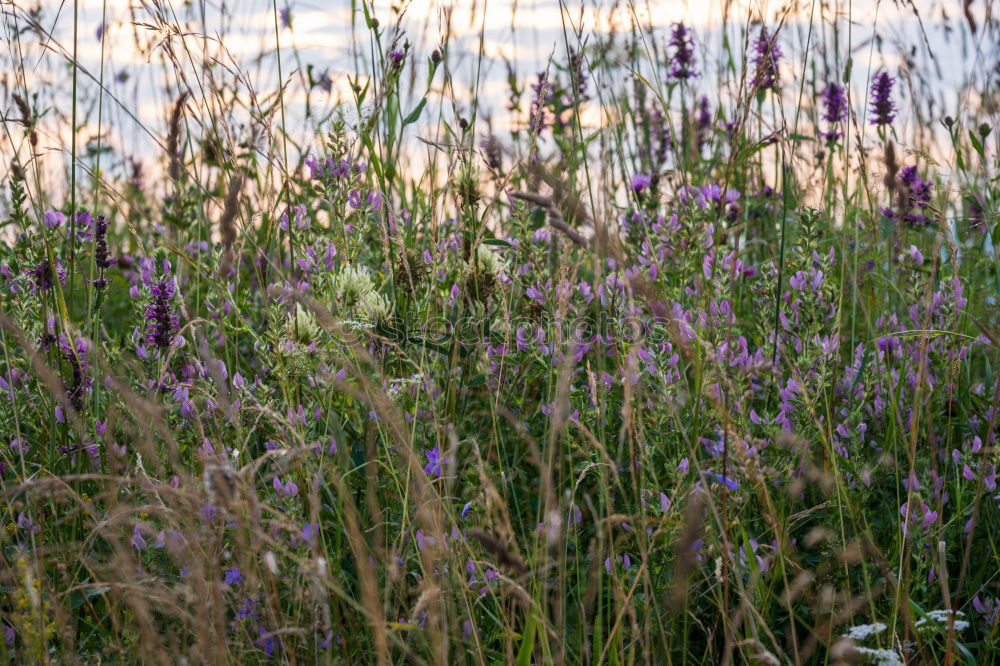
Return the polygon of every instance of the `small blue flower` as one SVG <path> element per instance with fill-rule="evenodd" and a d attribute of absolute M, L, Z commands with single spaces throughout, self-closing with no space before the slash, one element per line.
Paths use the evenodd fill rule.
<path fill-rule="evenodd" d="M 228 585 L 232 585 L 237 584 L 243 581 L 243 577 L 237 567 L 234 565 L 230 570 L 226 571 L 224 580 L 224 584 Z"/>

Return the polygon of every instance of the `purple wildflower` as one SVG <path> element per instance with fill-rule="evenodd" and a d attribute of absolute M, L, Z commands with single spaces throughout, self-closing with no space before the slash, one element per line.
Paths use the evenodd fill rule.
<path fill-rule="evenodd" d="M 237 567 L 234 565 L 233 567 L 225 572 L 224 584 L 228 585 L 232 585 L 237 584 L 243 581 L 243 577 Z"/>
<path fill-rule="evenodd" d="M 847 111 L 847 101 L 844 88 L 836 83 L 829 83 L 820 96 L 824 107 L 822 118 L 830 124 L 830 129 L 826 132 L 821 132 L 819 136 L 832 144 L 844 135 L 836 129 L 836 124 L 846 119 Z"/>
<path fill-rule="evenodd" d="M 36 290 L 40 290 L 43 292 L 49 291 L 55 284 L 57 278 L 61 286 L 65 286 L 67 277 L 66 272 L 61 263 L 55 261 L 55 276 L 53 276 L 52 268 L 48 260 L 46 259 L 39 263 L 36 267 L 27 271 L 26 274 L 30 275 Z"/>
<path fill-rule="evenodd" d="M 685 26 L 683 22 L 673 23 L 669 45 L 675 49 L 669 60 L 670 68 L 669 76 L 674 79 L 685 80 L 698 76 L 698 72 L 695 68 L 694 45 L 691 30 Z"/>
<path fill-rule="evenodd" d="M 275 634 L 266 630 L 264 626 L 258 626 L 259 638 L 255 641 L 255 645 L 263 649 L 268 657 L 272 656 L 276 648 L 281 650 L 282 644 Z"/>
<path fill-rule="evenodd" d="M 902 183 L 901 198 L 903 210 L 893 213 L 889 217 L 897 218 L 901 221 L 914 226 L 924 226 L 931 222 L 933 218 L 923 213 L 930 207 L 931 190 L 934 184 L 919 177 L 916 165 L 905 166 L 900 172 L 898 180 Z"/>
<path fill-rule="evenodd" d="M 534 96 L 529 112 L 528 127 L 530 132 L 538 134 L 545 130 L 547 126 L 546 115 L 545 109 L 548 103 L 552 98 L 553 94 L 553 89 L 552 85 L 548 80 L 548 72 L 538 72 L 536 83 L 532 85 Z"/>
<path fill-rule="evenodd" d="M 18 528 L 36 534 L 40 533 L 40 526 L 34 523 L 23 511 L 18 514 L 17 524 Z"/>
<path fill-rule="evenodd" d="M 874 76 L 871 90 L 872 98 L 871 109 L 873 116 L 870 124 L 882 126 L 890 125 L 895 117 L 895 106 L 890 94 L 896 80 L 884 71 L 878 73 Z"/>
<path fill-rule="evenodd" d="M 966 200 L 968 211 L 967 219 L 970 229 L 979 233 L 984 233 L 986 230 L 985 215 L 985 205 L 983 199 L 978 195 L 971 195 Z"/>
<path fill-rule="evenodd" d="M 46 211 L 44 214 L 43 219 L 45 226 L 50 229 L 58 228 L 60 226 L 65 222 L 66 217 L 63 213 L 56 211 Z"/>
<path fill-rule="evenodd" d="M 440 477 L 443 472 L 442 466 L 448 462 L 447 459 L 442 457 L 440 447 L 437 446 L 424 452 L 429 463 L 424 467 L 424 473 L 432 477 Z"/>
<path fill-rule="evenodd" d="M 636 194 L 640 193 L 651 185 L 652 180 L 649 174 L 640 173 L 636 173 L 632 179 L 631 187 Z"/>
<path fill-rule="evenodd" d="M 109 224 L 108 221 L 104 215 L 98 215 L 95 225 L 95 265 L 100 269 L 106 269 L 115 263 L 115 259 L 111 258 L 106 238 Z"/>
<path fill-rule="evenodd" d="M 147 328 L 146 340 L 149 344 L 164 348 L 169 346 L 178 327 L 178 318 L 172 313 L 171 300 L 176 292 L 172 278 L 166 278 L 160 280 L 152 285 L 151 290 L 153 298 L 146 310 Z"/>
<path fill-rule="evenodd" d="M 92 368 L 87 358 L 90 351 L 90 345 L 86 339 L 79 337 L 72 343 L 62 335 L 58 345 L 63 357 L 71 366 L 72 378 L 67 387 L 67 397 L 73 409 L 79 412 L 83 410 L 83 397 L 89 391 L 93 381 L 88 372 Z"/>
<path fill-rule="evenodd" d="M 779 79 L 778 62 L 783 54 L 777 42 L 777 36 L 768 34 L 766 27 L 762 27 L 754 48 L 753 63 L 755 67 L 753 86 L 754 90 L 761 90 L 774 88 Z"/>
<path fill-rule="evenodd" d="M 487 166 L 493 170 L 499 170 L 502 166 L 502 148 L 499 140 L 494 134 L 489 134 L 480 141 L 480 147 Z M 428 259 L 429 255 L 425 249 L 425 263 L 433 263 Z"/>
<path fill-rule="evenodd" d="M 136 524 L 134 527 L 131 543 L 132 547 L 137 551 L 143 551 L 147 549 L 147 543 L 145 539 L 142 535 L 140 525 Z"/>
<path fill-rule="evenodd" d="M 709 135 L 712 124 L 712 116 L 710 104 L 707 96 L 702 96 L 699 101 L 697 107 L 697 113 L 695 121 L 696 137 L 696 142 L 699 148 L 704 145 Z"/>

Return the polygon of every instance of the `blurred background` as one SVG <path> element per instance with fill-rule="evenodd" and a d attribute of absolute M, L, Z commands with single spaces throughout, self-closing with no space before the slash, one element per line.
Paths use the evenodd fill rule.
<path fill-rule="evenodd" d="M 507 138 L 526 128 L 531 85 L 538 73 L 556 69 L 571 50 L 583 51 L 592 92 L 580 115 L 584 127 L 606 127 L 637 82 L 621 75 L 623 65 L 656 87 L 663 79 L 670 25 L 681 21 L 694 30 L 700 72 L 685 92 L 691 96 L 735 100 L 746 57 L 762 25 L 777 33 L 782 52 L 780 104 L 764 105 L 768 127 L 800 132 L 816 97 L 828 80 L 849 82 L 851 109 L 863 131 L 851 140 L 876 136 L 864 123 L 870 76 L 883 68 L 900 77 L 896 130 L 909 144 L 943 148 L 950 142 L 941 119 L 995 115 L 997 104 L 981 92 L 998 90 L 998 40 L 992 2 L 920 0 L 909 2 L 854 0 L 783 2 L 666 2 L 534 0 L 494 0 L 393 2 L 252 0 L 225 2 L 153 0 L 96 0 L 28 2 L 2 2 L 4 39 L 0 91 L 8 119 L 16 115 L 11 94 L 26 96 L 36 111 L 39 148 L 49 189 L 66 182 L 73 154 L 79 170 L 122 173 L 156 181 L 164 166 L 164 142 L 174 101 L 187 90 L 187 131 L 228 146 L 257 150 L 264 159 L 275 159 L 279 134 L 290 163 L 300 162 L 332 119 L 341 116 L 351 124 L 372 111 L 356 92 L 377 84 L 388 54 L 398 50 L 412 65 L 403 72 L 401 103 L 412 110 L 426 97 L 426 109 L 402 142 L 415 172 L 433 158 L 434 148 L 419 140 L 444 141 L 438 125 L 474 121 L 476 132 Z M 3 153 L 25 155 L 23 133 L 7 131 Z M 446 76 L 427 81 L 434 52 L 442 56 Z M 227 119 L 225 126 L 192 127 L 202 118 Z M 372 39 L 369 21 L 377 21 L 379 40 Z"/>

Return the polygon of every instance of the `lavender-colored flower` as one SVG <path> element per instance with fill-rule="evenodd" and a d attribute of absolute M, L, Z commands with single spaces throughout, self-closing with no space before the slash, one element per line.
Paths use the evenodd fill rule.
<path fill-rule="evenodd" d="M 649 174 L 637 173 L 632 178 L 631 186 L 633 191 L 637 194 L 648 188 L 651 184 L 652 180 Z"/>
<path fill-rule="evenodd" d="M 831 82 L 822 92 L 821 97 L 824 108 L 822 118 L 832 126 L 827 132 L 821 132 L 819 136 L 832 144 L 844 135 L 836 129 L 836 124 L 846 119 L 847 111 L 847 101 L 844 88 L 836 83 Z"/>
<path fill-rule="evenodd" d="M 399 49 L 395 49 L 388 54 L 388 58 L 389 68 L 394 69 L 400 67 L 405 56 L 405 52 Z"/>
<path fill-rule="evenodd" d="M 27 271 L 26 274 L 30 276 L 36 291 L 39 290 L 43 292 L 49 291 L 55 284 L 57 278 L 61 286 L 65 286 L 67 277 L 66 271 L 60 262 L 55 262 L 55 275 L 53 275 L 52 268 L 48 260 L 42 260 L 36 267 Z"/>
<path fill-rule="evenodd" d="M 146 310 L 147 328 L 146 340 L 148 344 L 155 345 L 162 349 L 169 346 L 178 327 L 178 319 L 173 313 L 171 303 L 175 290 L 173 278 L 164 278 L 153 284 L 151 290 L 153 298 Z"/>
<path fill-rule="evenodd" d="M 93 381 L 88 372 L 92 368 L 87 358 L 90 351 L 90 343 L 85 339 L 79 336 L 72 345 L 64 335 L 60 337 L 58 345 L 63 357 L 71 366 L 72 378 L 67 387 L 67 398 L 74 409 L 78 412 L 82 411 L 84 394 L 88 393 Z"/>
<path fill-rule="evenodd" d="M 898 178 L 900 184 L 899 195 L 900 202 L 898 211 L 889 208 L 883 209 L 884 214 L 891 219 L 915 226 L 924 226 L 932 222 L 933 218 L 924 213 L 929 209 L 933 182 L 922 179 L 919 175 L 916 166 L 910 165 L 901 169 Z"/>
<path fill-rule="evenodd" d="M 983 200 L 980 195 L 971 195 L 966 199 L 968 215 L 967 213 L 967 219 L 970 229 L 979 233 L 983 233 L 986 231 L 985 212 L 985 205 Z"/>
<path fill-rule="evenodd" d="M 709 136 L 712 125 L 712 116 L 710 104 L 707 96 L 702 96 L 699 100 L 697 107 L 697 112 L 695 120 L 696 142 L 699 148 L 704 145 Z"/>
<path fill-rule="evenodd" d="M 766 27 L 762 27 L 757 40 L 754 45 L 753 63 L 755 68 L 753 80 L 753 90 L 761 90 L 774 88 L 779 79 L 778 62 L 783 54 L 778 44 L 776 35 L 769 35 Z"/>
<path fill-rule="evenodd" d="M 147 549 L 147 543 L 141 532 L 140 524 L 134 526 L 131 542 L 132 547 L 137 551 L 143 551 Z"/>
<path fill-rule="evenodd" d="M 686 80 L 698 76 L 698 72 L 695 68 L 694 48 L 693 37 L 690 29 L 685 26 L 683 22 L 673 23 L 671 36 L 669 44 L 674 50 L 669 60 L 670 69 L 669 76 L 677 80 Z"/>
<path fill-rule="evenodd" d="M 19 512 L 17 520 L 17 527 L 33 534 L 38 534 L 40 531 L 40 526 L 34 523 L 24 512 Z"/>
<path fill-rule="evenodd" d="M 661 163 L 666 160 L 668 152 L 672 147 L 672 137 L 664 115 L 658 104 L 653 104 L 649 112 L 650 136 L 650 144 L 654 149 L 651 157 L 655 160 L 655 163 Z"/>
<path fill-rule="evenodd" d="M 292 497 L 298 494 L 298 486 L 290 479 L 283 484 L 278 476 L 276 475 L 273 481 L 273 485 L 274 489 L 288 497 Z"/>
<path fill-rule="evenodd" d="M 542 132 L 547 127 L 546 112 L 546 107 L 553 95 L 553 86 L 548 80 L 548 72 L 538 72 L 536 84 L 531 85 L 534 95 L 529 112 L 528 127 L 530 132 L 537 134 Z"/>
<path fill-rule="evenodd" d="M 225 572 L 224 584 L 228 585 L 232 585 L 237 584 L 243 581 L 241 573 L 235 565 L 233 567 Z"/>
<path fill-rule="evenodd" d="M 442 457 L 440 447 L 437 446 L 424 452 L 429 463 L 424 468 L 424 473 L 431 477 L 440 477 L 443 472 L 443 465 L 448 463 L 447 459 Z"/>
<path fill-rule="evenodd" d="M 696 126 L 699 131 L 703 131 L 707 129 L 711 126 L 712 120 L 711 108 L 707 96 L 702 96 L 699 101 L 698 106 L 698 110 L 696 118 Z"/>
<path fill-rule="evenodd" d="M 292 29 L 292 19 L 291 10 L 288 6 L 279 10 L 279 18 L 281 26 L 288 29 Z"/>
<path fill-rule="evenodd" d="M 45 226 L 50 229 L 58 228 L 60 226 L 65 222 L 66 217 L 63 213 L 56 211 L 46 211 L 44 214 L 43 219 Z"/>
<path fill-rule="evenodd" d="M 259 637 L 255 642 L 256 646 L 264 649 L 266 655 L 269 657 L 273 656 L 274 650 L 282 648 L 282 644 L 276 635 L 266 630 L 264 626 L 258 626 Z"/>
<path fill-rule="evenodd" d="M 76 213 L 76 228 L 75 232 L 79 242 L 89 242 L 93 235 L 94 219 L 90 212 L 85 210 L 81 210 Z M 66 230 L 66 237 L 68 241 L 71 240 L 71 229 Z"/>
<path fill-rule="evenodd" d="M 106 269 L 116 262 L 110 255 L 109 248 L 107 242 L 108 221 L 104 215 L 98 215 L 95 225 L 95 265 L 100 269 Z"/>
<path fill-rule="evenodd" d="M 502 166 L 502 152 L 501 145 L 497 137 L 493 134 L 489 134 L 480 141 L 480 145 L 486 165 L 493 170 L 499 170 Z M 425 259 L 426 263 L 432 263 L 426 260 L 427 252 L 425 249 Z"/>
<path fill-rule="evenodd" d="M 890 125 L 895 117 L 895 106 L 890 94 L 896 80 L 885 71 L 877 73 L 874 77 L 871 90 L 872 98 L 871 107 L 872 115 L 871 124 L 881 126 Z"/>

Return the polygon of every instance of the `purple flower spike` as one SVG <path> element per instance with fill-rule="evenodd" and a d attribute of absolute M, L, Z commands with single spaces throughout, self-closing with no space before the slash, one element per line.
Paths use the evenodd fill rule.
<path fill-rule="evenodd" d="M 675 50 L 669 59 L 670 69 L 669 75 L 672 79 L 685 80 L 698 76 L 698 72 L 695 68 L 694 45 L 691 30 L 682 23 L 673 23 L 669 45 Z"/>
<path fill-rule="evenodd" d="M 844 88 L 836 83 L 829 83 L 821 95 L 824 111 L 821 117 L 831 126 L 827 132 L 821 132 L 820 137 L 831 143 L 835 142 L 844 135 L 836 129 L 837 124 L 847 118 L 847 101 Z"/>
<path fill-rule="evenodd" d="M 881 126 L 890 125 L 895 117 L 896 109 L 891 94 L 895 81 L 888 73 L 883 71 L 876 74 L 873 80 L 871 91 L 872 97 L 871 109 L 873 116 L 870 124 Z"/>
<path fill-rule="evenodd" d="M 173 278 L 164 278 L 153 284 L 151 288 L 153 299 L 146 308 L 147 330 L 146 340 L 148 344 L 164 349 L 169 346 L 178 327 L 178 318 L 172 313 L 171 301 L 175 292 Z"/>
<path fill-rule="evenodd" d="M 539 72 L 537 78 L 537 82 L 532 85 L 534 96 L 529 113 L 528 126 L 529 131 L 533 134 L 539 134 L 547 128 L 546 107 L 554 95 L 552 83 L 548 81 L 548 76 L 547 72 Z"/>
<path fill-rule="evenodd" d="M 778 63 L 783 53 L 777 43 L 777 35 L 768 35 L 766 27 L 762 27 L 754 48 L 753 63 L 755 67 L 753 82 L 754 91 L 774 88 L 779 80 Z"/>

